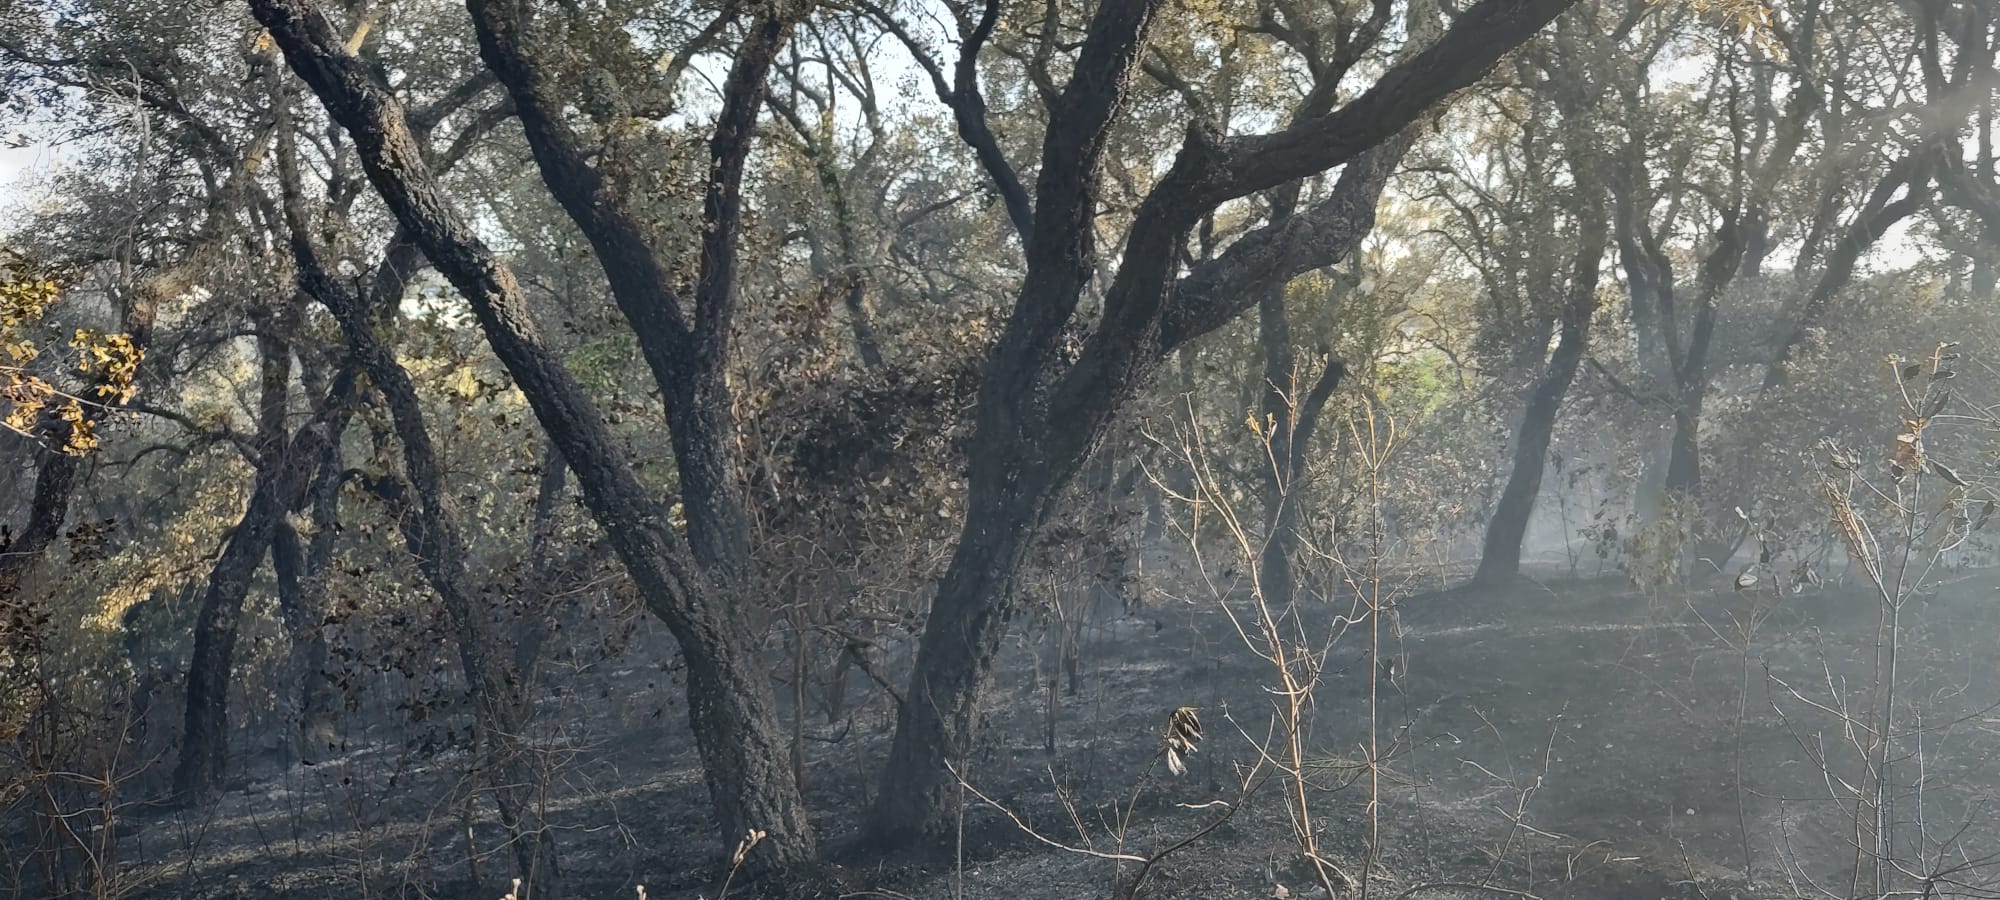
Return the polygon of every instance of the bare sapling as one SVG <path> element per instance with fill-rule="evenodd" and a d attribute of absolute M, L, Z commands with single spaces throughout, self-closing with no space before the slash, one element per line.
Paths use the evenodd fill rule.
<path fill-rule="evenodd" d="M 1825 685 L 1813 689 L 1770 674 L 1774 707 L 1845 818 L 1839 839 L 1850 857 L 1843 884 L 1815 877 L 1788 830 L 1781 838 L 1780 862 L 1794 895 L 1837 898 L 1993 896 L 1996 855 L 1975 843 L 1971 809 L 1963 823 L 1939 822 L 1929 798 L 1937 745 L 1954 725 L 1992 713 L 1991 706 L 1965 716 L 1937 715 L 1928 706 L 1946 698 L 1906 684 L 1920 674 L 1904 671 L 1903 655 L 1917 628 L 1922 596 L 1948 554 L 1986 524 L 1996 508 L 1991 487 L 1959 473 L 1972 467 L 1952 460 L 1948 442 L 1933 439 L 1952 425 L 2000 426 L 1991 411 L 1958 412 L 1952 386 L 1960 354 L 1947 342 L 1920 358 L 1887 357 L 1900 422 L 1879 458 L 1829 439 L 1821 444 L 1816 486 L 1858 582 L 1876 601 L 1877 621 L 1862 683 L 1853 686 L 1824 659 Z M 1802 719 L 1817 715 L 1829 724 L 1816 728 Z"/>
<path fill-rule="evenodd" d="M 1186 521 L 1175 524 L 1188 542 L 1194 570 L 1242 644 L 1270 673 L 1271 715 L 1263 739 L 1225 709 L 1225 715 L 1282 786 L 1290 826 L 1300 860 L 1325 896 L 1367 895 L 1381 850 L 1384 777 L 1387 762 L 1407 750 L 1407 729 L 1384 729 L 1386 692 L 1399 684 L 1405 671 L 1394 602 L 1401 588 L 1384 571 L 1383 483 L 1401 435 L 1391 417 L 1366 404 L 1348 421 L 1347 443 L 1362 494 L 1359 537 L 1346 550 L 1257 529 L 1241 514 L 1240 492 L 1230 484 L 1207 437 L 1193 424 L 1177 427 L 1171 439 L 1155 438 L 1190 475 L 1179 490 L 1156 478 L 1158 489 L 1190 511 Z M 1336 644 L 1357 639 L 1365 642 L 1367 722 L 1358 740 L 1359 764 L 1342 766 L 1316 750 L 1313 732 L 1318 691 L 1327 681 Z M 1358 783 L 1366 785 L 1368 830 L 1358 877 L 1333 860 L 1322 846 L 1314 795 Z M 1333 574 L 1327 583 L 1292 593 L 1292 603 L 1275 604 L 1265 589 L 1268 578 L 1292 575 L 1265 571 L 1270 564 L 1296 565 L 1297 560 L 1276 560 L 1268 551 L 1270 541 L 1298 539 L 1299 552 Z M 1252 417 L 1247 424 L 1263 463 L 1274 466 L 1281 503 L 1298 504 L 1307 496 L 1301 468 L 1281 463 L 1302 448 L 1274 448 L 1278 427 Z M 1334 609 L 1346 608 L 1316 625 L 1306 597 L 1327 596 Z M 1345 777 L 1323 784 L 1324 772 L 1343 769 Z M 1271 516 L 1271 521 L 1284 522 L 1295 517 Z"/>
<path fill-rule="evenodd" d="M 1198 843 L 1229 822 L 1252 796 L 1271 779 L 1265 764 L 1270 755 L 1262 752 L 1248 764 L 1236 766 L 1234 795 L 1198 803 L 1176 803 L 1177 809 L 1208 814 L 1199 822 L 1153 842 L 1147 849 L 1133 849 L 1139 803 L 1145 793 L 1158 787 L 1160 769 L 1165 768 L 1169 777 L 1185 776 L 1187 758 L 1199 751 L 1204 734 L 1197 709 L 1184 706 L 1172 711 L 1155 748 L 1121 800 L 1099 817 L 1100 825 L 1094 828 L 1070 792 L 1057 782 L 1054 791 L 1076 836 L 1074 842 L 1049 835 L 1033 826 L 1019 813 L 975 787 L 957 765 L 951 770 L 963 791 L 1006 816 L 1015 827 L 1035 841 L 1061 851 L 1109 863 L 1110 896 L 1116 900 L 1135 900 L 1166 859 Z"/>

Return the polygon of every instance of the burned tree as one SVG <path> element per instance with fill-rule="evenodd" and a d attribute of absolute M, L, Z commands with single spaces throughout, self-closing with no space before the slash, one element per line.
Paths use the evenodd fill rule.
<path fill-rule="evenodd" d="M 738 50 L 710 147 L 700 271 L 691 319 L 659 253 L 602 174 L 591 165 L 560 111 L 559 86 L 529 50 L 527 10 L 510 2 L 469 3 L 484 59 L 509 92 L 549 190 L 596 249 L 614 297 L 638 340 L 665 403 L 688 524 L 685 534 L 668 522 L 665 504 L 642 485 L 613 442 L 600 411 L 542 340 L 516 278 L 459 216 L 414 140 L 402 105 L 345 49 L 329 18 L 310 0 L 255 0 L 251 9 L 274 36 L 290 64 L 354 141 L 376 190 L 433 264 L 471 303 L 483 331 L 575 475 L 586 502 L 636 582 L 648 607 L 668 625 L 688 659 L 690 716 L 725 839 L 732 842 L 754 827 L 770 834 L 756 864 L 784 868 L 811 860 L 816 846 L 784 755 L 769 683 L 759 671 L 746 603 L 747 536 L 726 428 L 730 394 L 722 374 L 734 301 L 735 245 L 741 214 L 741 181 L 771 61 L 791 30 L 788 19 L 769 15 L 750 23 Z"/>
<path fill-rule="evenodd" d="M 1073 364 L 1056 354 L 1056 338 L 1072 321 L 1096 260 L 1097 166 L 1160 7 L 1149 0 L 1106 0 L 1093 15 L 1070 78 L 1055 100 L 1042 144 L 1031 229 L 1025 236 L 1026 275 L 982 384 L 971 455 L 968 521 L 934 602 L 869 827 L 878 844 L 904 844 L 938 838 L 948 831 L 954 780 L 946 763 L 966 752 L 973 742 L 979 698 L 1005 630 L 1017 577 L 1034 533 L 1124 403 L 1173 349 L 1243 313 L 1265 286 L 1341 259 L 1372 226 L 1377 197 L 1401 155 L 1387 144 L 1443 98 L 1481 76 L 1497 59 L 1574 4 L 1572 0 L 1487 0 L 1464 11 L 1434 44 L 1384 73 L 1375 85 L 1338 110 L 1270 134 L 1229 137 L 1207 122 L 1191 126 L 1171 167 L 1138 206 L 1096 325 Z M 1336 167 L 1345 166 L 1333 191 L 1305 211 L 1247 234 L 1212 261 L 1180 273 L 1181 248 L 1204 216 L 1225 203 Z M 979 40 L 964 49 L 977 60 Z"/>

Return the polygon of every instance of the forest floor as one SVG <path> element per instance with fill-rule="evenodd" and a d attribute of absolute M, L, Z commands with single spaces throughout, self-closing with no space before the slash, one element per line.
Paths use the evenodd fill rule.
<path fill-rule="evenodd" d="M 1550 898 L 1762 897 L 1848 892 L 1855 862 L 1853 806 L 1829 799 L 1863 769 L 1838 709 L 1867 716 L 1881 604 L 1864 590 L 1831 587 L 1782 598 L 1723 589 L 1645 595 L 1613 581 L 1523 583 L 1515 587 L 1414 594 L 1397 601 L 1406 669 L 1380 682 L 1373 722 L 1382 750 L 1379 847 L 1369 895 L 1385 898 L 1505 897 L 1478 884 Z M 1236 790 L 1271 722 L 1273 670 L 1241 641 L 1221 603 L 1165 601 L 1084 629 L 1077 691 L 1058 690 L 1050 721 L 1051 643 L 1029 631 L 1010 650 L 991 698 L 982 746 L 966 764 L 968 783 L 1053 841 L 1115 851 L 1118 811 L 1150 768 L 1121 847 L 1141 857 L 1201 827 Z M 211 810 L 126 821 L 119 845 L 140 897 L 501 897 L 511 866 L 488 812 L 466 833 L 462 758 L 424 757 L 385 741 L 312 766 L 268 767 Z M 551 820 L 560 827 L 571 897 L 590 898 L 715 897 L 721 854 L 668 666 L 580 672 L 550 704 Z M 1909 786 L 1896 801 L 1898 856 L 1927 871 L 2000 850 L 2000 828 L 1987 809 L 2000 792 L 2000 577 L 1967 579 L 1904 607 L 1898 666 L 1903 724 L 1890 781 Z M 1045 845 L 992 805 L 968 798 L 961 861 L 850 862 L 824 896 L 1011 899 L 1104 897 L 1135 869 Z M 1331 646 L 1306 742 L 1316 766 L 1311 802 L 1321 852 L 1348 872 L 1359 872 L 1369 829 L 1368 780 L 1356 766 L 1370 735 L 1366 631 L 1351 629 Z M 1301 863 L 1280 782 L 1253 794 L 1226 825 L 1167 859 L 1149 879 L 1147 897 L 1310 897 L 1320 893 Z M 841 860 L 879 771 L 893 717 L 880 702 L 835 725 L 806 721 L 806 791 L 829 855 Z M 1207 737 L 1180 778 L 1153 767 L 1166 718 L 1179 705 L 1199 708 Z M 1307 613 L 1306 635 L 1326 636 L 1348 605 L 1318 603 Z M 1969 866 L 1957 878 L 1994 884 L 2000 872 Z M 1765 616 L 1746 642 L 1739 626 L 1754 604 Z"/>

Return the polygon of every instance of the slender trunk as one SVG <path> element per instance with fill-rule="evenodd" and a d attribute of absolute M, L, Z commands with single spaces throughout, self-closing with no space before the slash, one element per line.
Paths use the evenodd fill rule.
<path fill-rule="evenodd" d="M 1059 417 L 1040 413 L 1027 404 L 1032 358 L 1001 349 L 983 387 L 969 470 L 970 491 L 966 524 L 932 605 L 899 719 L 882 788 L 867 822 L 869 842 L 882 847 L 935 842 L 950 833 L 957 781 L 951 770 L 971 748 L 976 733 L 978 698 L 1014 610 L 1014 587 L 1035 535 L 1056 496 L 1078 472 L 1131 392 L 1147 381 L 1165 357 L 1159 350 L 1142 351 Z M 1342 236 L 1337 255 L 1342 256 L 1368 232 L 1382 180 L 1357 173 L 1366 202 L 1363 222 Z M 1340 377 L 1332 364 L 1313 390 L 1321 406 Z M 1398 138 L 1395 156 L 1408 146 Z"/>
<path fill-rule="evenodd" d="M 287 522 L 281 521 L 275 530 L 270 552 L 277 588 L 281 618 L 291 643 L 279 680 L 303 687 L 310 681 L 302 670 L 308 649 L 309 634 L 316 622 L 305 595 L 311 576 L 307 572 L 306 553 L 296 530 Z M 280 697 L 291 692 L 299 705 L 289 711 L 291 724 L 297 729 L 283 745 L 290 761 L 312 759 L 314 740 L 305 711 L 306 694 L 304 689 L 295 692 L 279 691 Z M 279 710 L 286 709 L 281 701 Z"/>
<path fill-rule="evenodd" d="M 848 273 L 843 303 L 848 311 L 851 330 L 864 367 L 880 367 L 884 360 L 871 320 L 872 316 L 867 303 L 867 281 L 858 274 Z"/>
<path fill-rule="evenodd" d="M 1257 465 L 1263 480 L 1265 535 L 1257 563 L 1259 584 L 1273 609 L 1289 609 L 1295 594 L 1294 562 L 1298 543 L 1296 528 L 1298 497 L 1294 489 L 1294 473 L 1303 467 L 1294 464 L 1296 452 L 1292 438 L 1292 418 L 1299 399 L 1296 395 L 1296 364 L 1285 301 L 1284 284 L 1269 288 L 1258 299 L 1259 334 L 1263 358 L 1262 407 L 1268 457 Z"/>
<path fill-rule="evenodd" d="M 1701 490 L 1701 474 L 1699 442 L 1698 438 L 1700 410 L 1698 406 L 1683 406 L 1674 411 L 1672 436 L 1669 451 L 1664 488 L 1668 493 L 1692 498 L 1699 497 Z"/>
<path fill-rule="evenodd" d="M 1710 385 L 1709 361 L 1720 308 L 1735 279 L 1742 273 L 1751 242 L 1740 222 L 1731 217 L 1717 230 L 1716 243 L 1705 259 L 1698 277 L 1699 290 L 1698 305 L 1682 359 L 1677 361 L 1678 380 L 1675 386 L 1674 433 L 1667 475 L 1667 491 L 1695 498 L 1701 497 L 1700 422 Z"/>
<path fill-rule="evenodd" d="M 340 495 L 345 481 L 344 465 L 339 440 L 330 441 L 322 461 L 309 518 L 314 530 L 306 546 L 300 604 L 305 626 L 292 655 L 295 671 L 300 672 L 300 752 L 309 764 L 338 749 L 334 718 L 339 708 L 336 686 L 328 670 L 329 648 L 324 629 L 327 610 L 326 593 L 338 532 Z"/>
<path fill-rule="evenodd" d="M 477 599 L 480 592 L 469 570 L 469 556 L 445 487 L 413 384 L 405 370 L 350 309 L 336 313 L 360 361 L 388 400 L 415 500 L 414 507 L 399 518 L 407 544 L 433 590 L 439 594 L 456 634 L 461 668 L 470 691 L 484 746 L 483 767 L 493 771 L 492 789 L 523 883 L 522 900 L 552 900 L 560 894 L 561 869 L 554 835 L 541 817 L 545 777 L 527 753 L 525 732 L 531 713 L 522 672 L 508 669 L 494 609 Z M 328 279 L 316 293 L 326 297 L 339 289 Z"/>
<path fill-rule="evenodd" d="M 66 518 L 70 500 L 82 470 L 82 457 L 46 446 L 36 446 L 30 451 L 39 459 L 27 523 L 8 543 L 0 546 L 0 606 L 10 603 L 16 591 L 60 533 Z M 46 443 L 58 447 L 68 439 L 66 430 L 59 437 L 52 434 Z"/>
<path fill-rule="evenodd" d="M 308 500 L 311 538 L 300 548 L 290 527 L 280 527 L 273 549 L 273 566 L 277 575 L 280 603 L 293 642 L 285 669 L 295 677 L 298 758 L 310 766 L 339 749 L 335 721 L 339 706 L 338 692 L 328 667 L 329 647 L 325 632 L 327 579 L 337 545 L 340 497 L 347 479 L 339 434 L 333 434 L 324 449 Z M 386 245 L 368 286 L 368 310 L 372 315 L 393 314 L 407 286 L 423 263 L 422 253 L 399 231 Z M 330 389 L 321 367 L 305 367 L 300 381 L 316 396 Z"/>
<path fill-rule="evenodd" d="M 514 666 L 525 690 L 532 690 L 542 649 L 551 631 L 552 601 L 555 595 L 558 563 L 554 556 L 555 535 L 560 525 L 557 508 L 566 492 L 568 481 L 568 468 L 558 448 L 552 444 L 545 449 L 531 524 L 532 531 L 525 601 L 528 605 L 516 630 Z"/>
<path fill-rule="evenodd" d="M 1144 535 L 1149 548 L 1167 534 L 1169 517 L 1175 513 L 1168 507 L 1167 498 L 1170 494 L 1184 497 L 1193 495 L 1195 475 L 1187 461 L 1174 454 L 1167 454 L 1159 477 L 1163 484 L 1148 486 L 1147 510 L 1148 517 Z M 1183 347 L 1174 354 L 1175 386 L 1178 396 L 1176 414 L 1185 414 L 1192 420 L 1198 420 L 1200 407 L 1195 369 L 1197 349 L 1190 347 Z"/>
<path fill-rule="evenodd" d="M 1712 284 L 1705 305 L 1698 314 L 1682 361 L 1677 364 L 1679 374 L 1674 387 L 1674 406 L 1671 417 L 1672 426 L 1663 489 L 1666 494 L 1700 500 L 1702 493 L 1702 474 L 1700 452 L 1700 425 L 1710 382 L 1706 360 L 1712 343 L 1716 305 L 1724 285 Z M 1728 255 L 1731 239 L 1725 236 L 1723 246 L 1715 252 L 1723 255 L 1717 265 L 1733 265 L 1734 256 Z"/>
<path fill-rule="evenodd" d="M 1994 224 L 1982 223 L 1980 227 L 1981 245 L 1985 252 L 1973 255 L 1971 272 L 1967 283 L 1968 301 L 1975 305 L 1989 303 L 1996 296 L 1996 286 L 2000 286 L 2000 265 L 1995 265 L 1996 249 L 2000 249 L 2000 228 Z"/>
<path fill-rule="evenodd" d="M 1346 372 L 1339 361 L 1328 358 L 1311 387 L 1301 396 L 1297 382 L 1298 373 L 1282 288 L 1265 294 L 1259 301 L 1260 340 L 1264 351 L 1264 376 L 1263 409 L 1269 433 L 1269 458 L 1263 463 L 1265 539 L 1259 551 L 1258 578 L 1265 597 L 1275 610 L 1293 604 L 1297 589 L 1297 556 L 1302 543 L 1298 530 L 1299 509 L 1303 499 L 1301 489 L 1311 441 L 1326 403 Z"/>
<path fill-rule="evenodd" d="M 871 321 L 872 317 L 866 301 L 867 280 L 862 273 L 870 267 L 860 254 L 853 214 L 841 176 L 832 157 L 831 136 L 804 121 L 790 103 L 774 96 L 767 101 L 792 127 L 799 138 L 805 155 L 811 162 L 827 200 L 840 251 L 840 262 L 838 271 L 825 271 L 825 266 L 816 264 L 817 274 L 839 288 L 856 348 L 864 366 L 877 367 L 883 363 L 883 355 Z"/>
<path fill-rule="evenodd" d="M 439 594 L 454 629 L 461 668 L 473 706 L 482 753 L 479 768 L 491 773 L 478 779 L 491 791 L 522 881 L 519 900 L 554 900 L 561 894 L 561 865 L 554 834 L 541 816 L 546 778 L 529 755 L 525 740 L 529 716 L 515 674 L 506 668 L 491 609 L 481 605 L 467 568 L 466 550 L 445 500 L 431 489 L 442 486 L 428 444 L 415 451 L 402 436 L 404 412 L 397 413 L 399 437 L 412 484 L 386 478 L 377 491 L 395 510 L 405 542 L 432 589 Z M 429 456 L 431 469 L 421 475 L 412 458 Z M 405 372 L 403 388 L 385 389 L 386 394 L 410 389 L 407 399 L 416 399 Z M 368 366 L 373 379 L 382 357 Z M 392 407 L 403 401 L 391 399 Z"/>

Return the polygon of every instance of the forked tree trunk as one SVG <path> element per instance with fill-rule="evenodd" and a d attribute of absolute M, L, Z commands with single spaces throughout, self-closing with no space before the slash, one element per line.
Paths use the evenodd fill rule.
<path fill-rule="evenodd" d="M 248 506 L 227 541 L 208 578 L 195 623 L 194 648 L 188 672 L 182 749 L 175 773 L 175 797 L 182 803 L 197 803 L 212 799 L 220 789 L 227 769 L 228 698 L 242 606 L 254 574 L 273 543 L 287 511 L 299 507 L 326 446 L 344 426 L 356 378 L 352 368 L 342 368 L 311 421 L 289 439 L 266 449 Z"/>
<path fill-rule="evenodd" d="M 427 163 L 399 103 L 343 48 L 341 38 L 312 0 L 251 0 L 252 10 L 339 125 L 354 139 L 357 155 L 386 205 L 438 269 L 467 299 L 483 331 L 577 479 L 586 503 L 633 578 L 643 601 L 674 633 L 688 664 L 689 716 L 726 849 L 754 827 L 768 835 L 745 865 L 751 869 L 783 869 L 812 862 L 817 846 L 789 769 L 770 684 L 761 671 L 742 570 L 729 563 L 743 558 L 735 518 L 714 512 L 728 497 L 727 457 L 681 452 L 702 440 L 721 441 L 725 433 L 682 433 L 726 413 L 726 386 L 702 375 L 719 369 L 727 341 L 697 350 L 697 337 L 729 327 L 726 273 L 704 273 L 694 330 L 690 330 L 668 281 L 647 278 L 650 251 L 635 224 L 622 218 L 616 200 L 599 194 L 603 183 L 568 139 L 538 72 L 515 65 L 520 31 L 507 10 L 486 2 L 474 6 L 484 54 L 509 86 L 546 176 L 599 249 L 615 294 L 677 408 L 674 439 L 684 487 L 720 492 L 687 504 L 693 532 L 685 539 L 624 460 L 602 416 L 572 375 L 544 344 L 517 280 L 456 212 Z M 762 68 L 785 30 L 760 21 L 732 77 L 725 132 L 730 141 L 748 141 L 762 87 Z M 711 208 L 733 215 L 735 199 L 728 191 L 710 193 Z M 707 250 L 734 251 L 711 234 Z"/>
<path fill-rule="evenodd" d="M 1503 54 L 1576 0 L 1485 0 L 1465 11 L 1445 38 L 1387 72 L 1376 89 L 1288 134 L 1232 141 L 1204 129 L 1191 130 L 1179 160 L 1142 206 L 1096 331 L 1080 360 L 1064 372 L 1052 349 L 1095 269 L 1096 167 L 1160 0 L 1106 0 L 1095 12 L 1045 140 L 1024 288 L 987 373 L 974 452 L 968 524 L 920 648 L 917 685 L 905 698 L 898 737 L 889 774 L 874 825 L 935 834 L 950 748 L 967 745 L 980 684 L 998 643 L 1025 548 L 1054 494 L 1074 473 L 1122 403 L 1166 352 L 1243 311 L 1237 289 L 1253 279 L 1288 277 L 1339 259 L 1372 224 L 1376 199 L 1401 153 L 1373 155 L 1448 94 L 1476 80 Z M 584 495 L 651 607 L 675 634 L 689 662 L 690 717 L 724 833 L 730 841 L 752 826 L 769 833 L 752 866 L 788 865 L 810 860 L 815 844 L 791 778 L 745 605 L 739 518 L 728 515 L 727 429 L 727 386 L 720 378 L 726 353 L 740 177 L 771 56 L 789 34 L 784 22 L 765 19 L 752 25 L 729 78 L 715 136 L 694 321 L 686 322 L 666 268 L 567 126 L 549 78 L 525 57 L 518 6 L 469 1 L 484 57 L 511 93 L 545 181 L 591 242 L 665 397 L 690 522 L 686 540 L 673 530 L 621 458 L 596 408 L 541 342 L 514 278 L 453 211 L 415 144 L 398 103 L 341 47 L 341 39 L 312 0 L 250 0 L 254 13 L 355 142 L 358 157 L 390 209 L 469 302 L 495 351 L 576 473 Z M 1332 196 L 1294 224 L 1246 237 L 1216 262 L 1207 281 L 1191 273 L 1173 307 L 1175 260 L 1196 221 L 1223 203 L 1346 164 Z"/>
<path fill-rule="evenodd" d="M 204 801 L 217 792 L 226 770 L 229 726 L 226 707 L 233 677 L 234 648 L 242 604 L 254 574 L 269 551 L 291 505 L 276 484 L 284 472 L 288 447 L 287 421 L 292 364 L 290 346 L 279 336 L 277 316 L 268 311 L 253 315 L 258 327 L 260 378 L 254 485 L 250 504 L 227 540 L 227 544 L 211 570 L 194 625 L 194 644 L 188 672 L 183 745 L 175 784 L 181 801 Z"/>
<path fill-rule="evenodd" d="M 412 378 L 391 350 L 376 335 L 366 303 L 323 270 L 311 241 L 311 221 L 306 211 L 286 90 L 281 84 L 272 92 L 279 111 L 278 164 L 284 212 L 300 290 L 325 306 L 338 323 L 354 361 L 366 373 L 388 407 L 402 453 L 407 483 L 391 478 L 383 491 L 420 571 L 441 600 L 455 632 L 461 667 L 472 702 L 494 794 L 521 879 L 520 900 L 557 900 L 560 894 L 560 865 L 554 835 L 540 816 L 542 775 L 523 751 L 528 716 L 519 674 L 508 670 L 492 608 L 478 600 L 466 547 Z"/>
<path fill-rule="evenodd" d="M 1487 0 L 1463 12 L 1442 38 L 1394 65 L 1374 87 L 1337 112 L 1311 119 L 1265 144 L 1231 142 L 1203 129 L 1192 129 L 1174 163 L 1139 206 L 1097 325 L 1077 361 L 1066 366 L 1049 350 L 1068 324 L 1095 265 L 1096 166 L 1158 3 L 1153 0 L 1107 0 L 1099 5 L 1045 135 L 1023 286 L 986 372 L 972 444 L 967 520 L 924 632 L 867 835 L 877 845 L 907 845 L 948 835 L 957 780 L 950 765 L 970 748 L 975 731 L 978 699 L 1013 608 L 1013 584 L 1054 494 L 1067 484 L 1120 408 L 1174 348 L 1239 316 L 1263 290 L 1344 258 L 1372 228 L 1380 191 L 1415 137 L 1407 128 L 1448 94 L 1480 77 L 1500 56 L 1572 5 L 1574 0 Z M 1345 162 L 1333 191 L 1305 212 L 1249 234 L 1178 279 L 1178 261 L 1195 226 L 1220 203 L 1276 187 Z"/>
<path fill-rule="evenodd" d="M 1372 227 L 1378 195 L 1414 136 L 1399 133 L 1442 95 L 1401 89 L 1394 119 L 1370 115 L 1371 136 L 1349 129 L 1342 137 L 1358 143 L 1333 192 L 1306 212 L 1252 234 L 1176 282 L 1172 262 L 1194 227 L 1219 198 L 1242 196 L 1293 180 L 1249 157 L 1212 156 L 1200 134 L 1193 134 L 1171 170 L 1142 204 L 1098 326 L 1079 361 L 1065 371 L 1045 349 L 1071 314 L 1093 258 L 1094 171 L 1102 140 L 1152 13 L 1146 0 L 1102 4 L 1045 140 L 1027 277 L 983 384 L 971 458 L 968 519 L 926 625 L 879 796 L 867 826 L 877 844 L 904 845 L 938 840 L 950 832 L 957 779 L 951 767 L 970 748 L 976 731 L 978 698 L 1012 610 L 1014 581 L 1054 493 L 1067 483 L 1125 400 L 1150 377 L 1166 353 L 1243 312 L 1263 290 L 1277 289 L 1301 272 L 1340 261 Z M 1422 90 L 1469 82 L 1492 62 L 1459 42 L 1481 45 L 1494 33 L 1469 11 L 1459 24 L 1484 32 L 1475 40 L 1459 29 L 1396 70 L 1444 73 Z M 1501 14 L 1508 27 L 1537 29 L 1568 4 L 1555 2 L 1528 15 L 1515 8 Z M 1313 124 L 1355 122 L 1367 104 L 1360 101 Z M 1447 53 L 1454 64 L 1436 68 Z"/>

